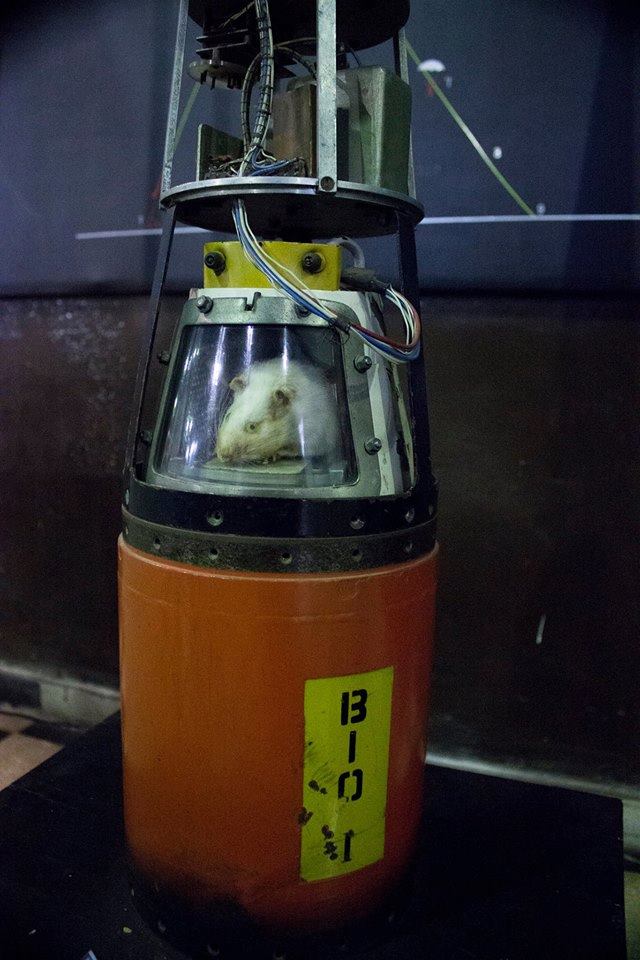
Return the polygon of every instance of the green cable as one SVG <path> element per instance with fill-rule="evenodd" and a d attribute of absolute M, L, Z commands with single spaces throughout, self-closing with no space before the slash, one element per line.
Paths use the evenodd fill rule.
<path fill-rule="evenodd" d="M 534 212 L 522 198 L 495 165 L 482 146 L 448 99 L 430 72 L 423 68 L 419 71 L 425 76 L 428 82 L 450 115 L 474 147 L 491 172 L 524 212 L 531 216 L 537 216 Z M 411 44 L 406 40 L 407 51 L 414 62 L 419 68 L 421 62 Z"/>

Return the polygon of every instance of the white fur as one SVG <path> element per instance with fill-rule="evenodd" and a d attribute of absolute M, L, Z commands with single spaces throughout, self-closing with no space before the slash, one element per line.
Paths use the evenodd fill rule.
<path fill-rule="evenodd" d="M 233 399 L 219 426 L 216 449 L 216 454 L 220 460 L 227 462 L 262 462 L 293 457 L 307 458 L 333 454 L 338 435 L 337 410 L 332 388 L 321 372 L 311 365 L 289 361 L 280 357 L 256 363 L 230 381 Z"/>

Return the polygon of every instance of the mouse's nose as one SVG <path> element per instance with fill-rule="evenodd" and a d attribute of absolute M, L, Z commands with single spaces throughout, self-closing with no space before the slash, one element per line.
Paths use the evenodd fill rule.
<path fill-rule="evenodd" d="M 238 446 L 235 444 L 230 445 L 226 444 L 227 445 L 217 446 L 216 452 L 218 459 L 223 462 L 230 462 L 237 458 L 239 454 Z"/>

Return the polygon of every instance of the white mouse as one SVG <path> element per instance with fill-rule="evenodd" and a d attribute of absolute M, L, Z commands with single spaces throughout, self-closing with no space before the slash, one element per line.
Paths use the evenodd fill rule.
<path fill-rule="evenodd" d="M 220 461 L 234 463 L 250 463 L 274 461 L 285 458 L 309 458 L 333 455 L 337 441 L 339 428 L 336 405 L 333 389 L 320 370 L 309 364 L 286 360 L 285 356 L 255 363 L 231 380 L 229 385 L 234 397 L 219 426 L 215 454 Z"/>

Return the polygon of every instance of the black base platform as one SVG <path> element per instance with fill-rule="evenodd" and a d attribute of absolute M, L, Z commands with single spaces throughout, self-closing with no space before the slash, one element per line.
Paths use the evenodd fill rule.
<path fill-rule="evenodd" d="M 314 957 L 371 960 L 594 960 L 625 960 L 621 803 L 616 800 L 428 767 L 423 836 L 411 898 L 404 916 L 390 925 L 387 940 L 374 945 L 314 943 Z M 183 955 L 149 929 L 132 904 L 122 826 L 119 724 L 115 716 L 0 794 L 0 960 L 106 960 L 183 960 Z"/>

